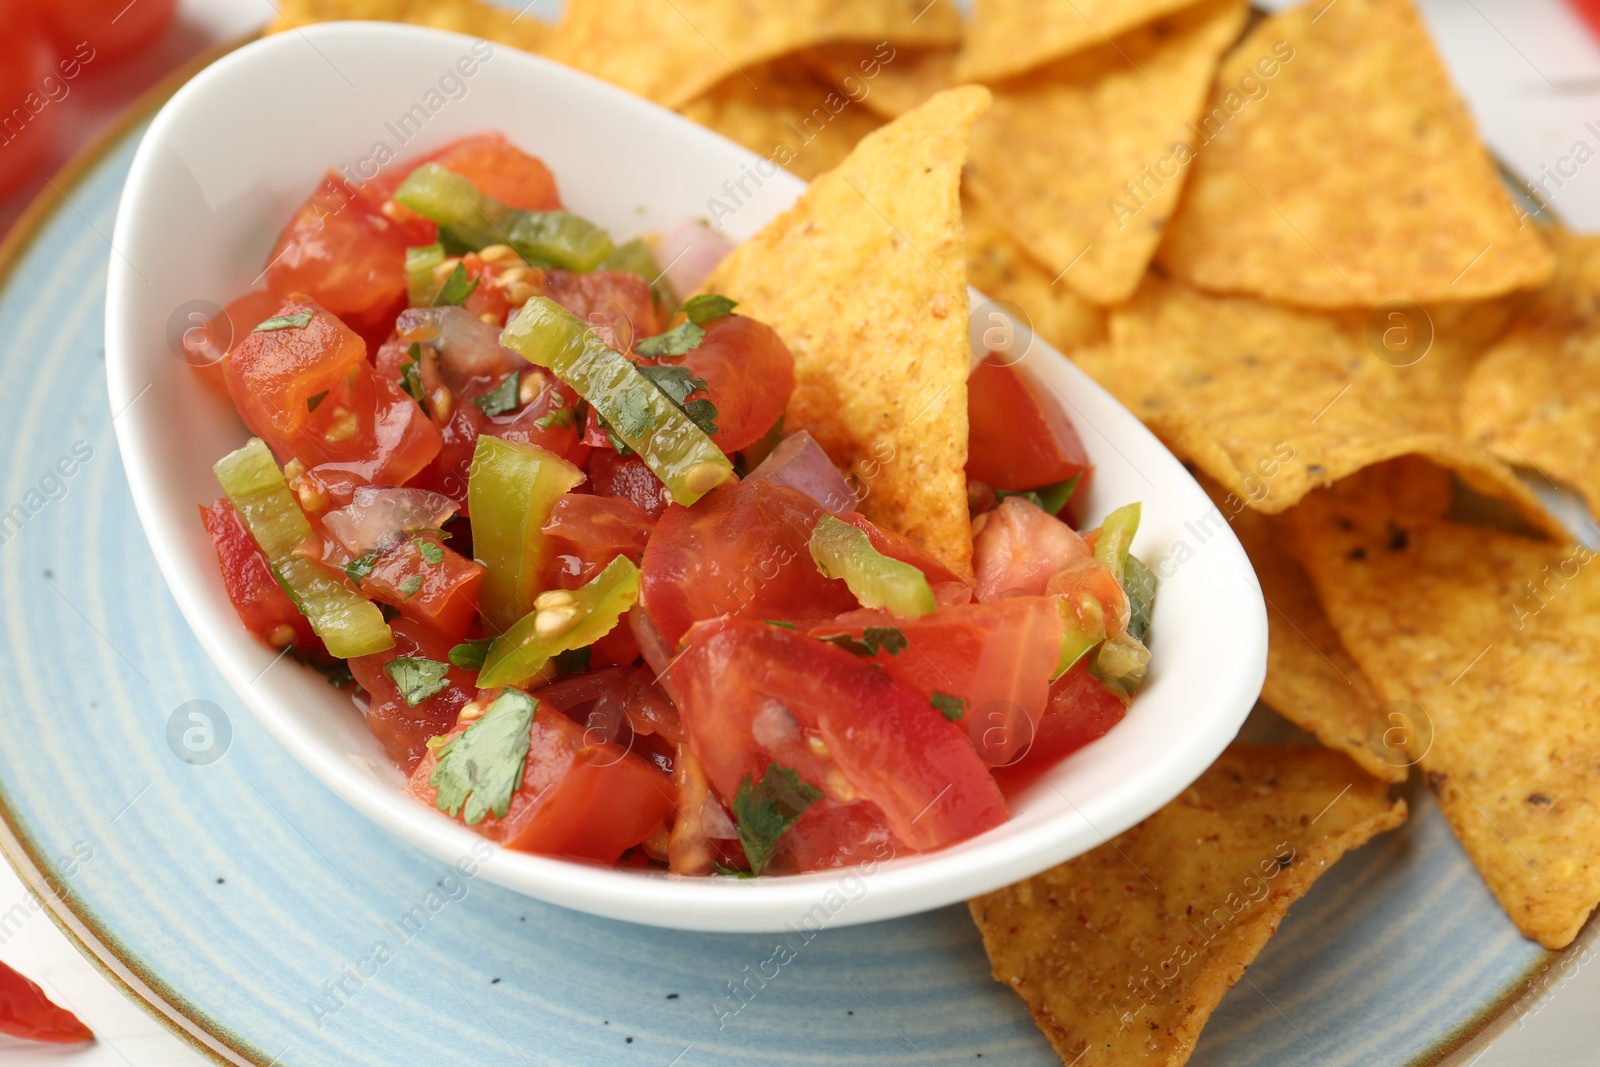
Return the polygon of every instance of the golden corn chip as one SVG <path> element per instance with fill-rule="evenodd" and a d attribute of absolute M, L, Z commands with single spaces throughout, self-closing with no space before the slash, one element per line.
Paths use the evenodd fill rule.
<path fill-rule="evenodd" d="M 1511 503 L 1531 526 L 1565 538 L 1565 529 L 1515 473 L 1495 456 L 1457 436 L 1457 382 L 1464 381 L 1473 362 L 1503 330 L 1511 312 L 1502 302 L 1417 311 L 1415 350 L 1398 359 L 1382 339 L 1388 318 L 1360 311 L 1326 312 L 1292 308 L 1250 298 L 1211 295 L 1152 275 L 1132 301 L 1112 313 L 1110 348 L 1072 353 L 1074 358 L 1177 451 L 1259 511 L 1281 513 L 1311 492 L 1383 460 L 1417 454 L 1453 471 L 1479 493 Z"/>
<path fill-rule="evenodd" d="M 1556 277 L 1520 316 L 1509 333 L 1481 361 L 1464 384 L 1461 411 L 1467 436 L 1510 463 L 1534 468 L 1549 478 L 1570 484 L 1584 496 L 1592 513 L 1600 516 L 1600 237 L 1550 233 L 1558 265 Z"/>
<path fill-rule="evenodd" d="M 1401 702 L 1415 726 L 1407 745 L 1470 857 L 1521 932 L 1552 950 L 1569 945 L 1600 899 L 1600 572 L 1589 549 L 1536 541 L 1486 528 L 1394 514 L 1390 508 L 1318 495 L 1289 514 L 1297 551 L 1342 642 L 1385 702 Z"/>
<path fill-rule="evenodd" d="M 544 51 L 554 32 L 554 27 L 531 16 L 520 16 L 516 10 L 477 0 L 279 0 L 275 5 L 278 15 L 266 31 L 271 34 L 318 22 L 350 20 L 399 22 L 459 32 L 533 52 Z"/>
<path fill-rule="evenodd" d="M 1035 333 L 1063 352 L 1106 341 L 1106 312 L 1081 298 L 1062 284 L 1052 285 L 1049 273 L 1021 248 L 981 205 L 967 198 L 963 202 L 969 284 L 994 300 L 1009 301 L 1024 312 Z"/>
<path fill-rule="evenodd" d="M 989 102 L 989 92 L 977 86 L 940 93 L 922 107 L 867 136 L 839 167 L 816 179 L 793 207 L 732 253 L 713 273 L 706 287 L 741 302 L 741 311 L 775 328 L 796 358 L 796 385 L 787 413 L 786 428 L 809 430 L 835 461 L 855 474 L 866 516 L 912 538 L 958 574 L 970 574 L 971 538 L 966 499 L 968 306 L 958 183 L 971 125 Z"/>
<path fill-rule="evenodd" d="M 1105 305 L 1120 302 L 1132 294 L 1150 261 L 1189 170 L 1191 127 L 1205 104 L 1219 55 L 1237 36 L 1247 12 L 1244 0 L 1209 0 L 996 87 L 995 105 L 973 133 L 970 190 L 1043 265 L 1085 298 Z"/>
<path fill-rule="evenodd" d="M 1465 301 L 1543 284 L 1552 272 L 1551 256 L 1534 229 L 1521 224 L 1410 0 L 1342 0 L 1297 6 L 1261 22 L 1222 64 L 1184 202 L 1165 235 L 1158 258 L 1173 274 L 1215 291 L 1248 292 L 1311 307 L 1370 307 L 1390 300 Z"/>
<path fill-rule="evenodd" d="M 840 164 L 861 138 L 883 124 L 873 112 L 793 60 L 779 60 L 751 71 L 759 90 L 738 78 L 727 79 L 679 109 L 687 117 L 735 141 L 808 180 Z"/>
<path fill-rule="evenodd" d="M 1194 3 L 1196 0 L 976 0 L 973 19 L 955 73 L 963 80 L 992 81 L 1015 75 L 1065 55 L 1103 43 L 1116 36 Z"/>
<path fill-rule="evenodd" d="M 862 102 L 886 120 L 896 118 L 920 105 L 936 93 L 954 85 L 955 49 L 896 48 L 891 45 L 867 45 L 848 43 L 835 43 L 806 50 L 800 57 L 814 71 Z"/>
<path fill-rule="evenodd" d="M 1234 745 L 1188 790 L 1145 821 L 1095 850 L 1033 878 L 969 902 L 997 980 L 1017 991 L 1064 1062 L 1107 1067 L 1176 1067 L 1187 1061 L 1212 1010 L 1264 947 L 1289 908 L 1340 856 L 1404 822 L 1405 801 L 1389 801 L 1386 787 L 1336 752 L 1313 748 Z"/>
<path fill-rule="evenodd" d="M 962 31 L 958 11 L 945 0 L 797 0 L 756 6 L 713 0 L 568 0 L 564 17 L 550 48 L 551 57 L 669 107 L 680 107 L 727 77 L 741 78 L 754 91 L 762 87 L 751 68 L 807 47 L 833 41 L 930 47 L 958 44 Z"/>

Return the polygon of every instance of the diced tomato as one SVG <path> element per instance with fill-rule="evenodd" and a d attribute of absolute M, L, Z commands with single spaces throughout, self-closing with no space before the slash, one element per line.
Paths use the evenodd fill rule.
<path fill-rule="evenodd" d="M 1019 593 L 1033 595 L 1043 594 L 1051 577 L 1074 560 L 1089 558 L 1092 551 L 1087 541 L 1064 523 L 1022 497 L 1009 497 L 982 518 L 974 538 L 973 563 L 976 579 L 976 596 L 981 601 L 991 601 Z"/>
<path fill-rule="evenodd" d="M 688 635 L 688 650 L 671 670 L 688 744 L 720 796 L 730 799 L 746 776 L 759 783 L 770 761 L 794 769 L 802 778 L 839 802 L 864 799 L 877 805 L 894 835 L 915 850 L 927 850 L 963 840 L 1003 822 L 1007 815 L 1000 793 L 960 727 L 946 720 L 926 699 L 862 658 L 801 633 L 753 620 L 729 619 L 702 624 Z"/>
<path fill-rule="evenodd" d="M 435 633 L 413 619 L 400 618 L 391 626 L 397 644 L 388 651 L 348 660 L 349 670 L 370 697 L 365 712 L 367 725 L 392 761 L 404 772 L 410 773 L 425 753 L 428 739 L 453 731 L 462 708 L 477 694 L 473 673 L 452 666 L 447 675 L 448 687 L 420 701 L 415 707 L 408 704 L 385 665 L 400 657 L 418 657 L 448 663 L 448 654 L 454 642 Z"/>
<path fill-rule="evenodd" d="M 30 1041 L 60 1044 L 75 1044 L 94 1040 L 93 1032 L 71 1012 L 54 1004 L 39 986 L 4 963 L 0 963 L 0 1033 Z"/>
<path fill-rule="evenodd" d="M 232 351 L 225 363 L 225 377 L 234 403 L 247 426 L 280 456 L 296 458 L 315 473 L 336 504 L 345 504 L 354 488 L 362 484 L 403 484 L 428 465 L 440 448 L 439 433 L 415 402 L 389 377 L 374 375 L 372 365 L 365 360 L 365 342 L 336 317 L 306 297 L 296 295 L 277 310 L 277 317 L 310 316 L 307 325 L 249 333 Z"/>
<path fill-rule="evenodd" d="M 1050 686 L 1050 698 L 1031 749 L 1015 762 L 996 771 L 996 779 L 1007 794 L 1013 796 L 1071 753 L 1104 735 L 1124 718 L 1128 705 L 1089 673 L 1087 661 L 1082 660 Z"/>
<path fill-rule="evenodd" d="M 360 578 L 359 589 L 366 597 L 396 607 L 403 616 L 415 619 L 452 644 L 464 640 L 478 613 L 478 590 L 484 575 L 484 567 L 456 552 L 436 534 L 428 533 L 398 542 L 379 555 L 368 574 Z M 332 536 L 313 537 L 303 549 L 334 571 L 343 571 L 355 558 Z M 420 544 L 425 543 L 439 553 L 440 563 L 429 563 Z"/>
<path fill-rule="evenodd" d="M 282 299 L 265 290 L 255 290 L 235 299 L 219 313 L 203 323 L 196 323 L 185 331 L 179 340 L 184 359 L 199 372 L 205 381 L 223 393 L 228 392 L 223 363 L 235 343 L 243 341 L 257 325 L 271 317 L 282 304 Z"/>
<path fill-rule="evenodd" d="M 619 351 L 631 349 L 633 342 L 660 332 L 661 323 L 655 307 L 655 298 L 648 281 L 639 275 L 624 271 L 604 270 L 582 273 L 551 269 L 543 271 L 537 284 L 539 292 L 593 326 L 597 326 L 613 335 L 608 339 Z"/>
<path fill-rule="evenodd" d="M 968 477 L 998 489 L 1018 491 L 1039 488 L 1063 481 L 1089 469 L 1088 457 L 1075 430 L 1060 404 L 1027 374 L 990 356 L 980 363 L 968 380 L 969 446 L 966 470 Z"/>
<path fill-rule="evenodd" d="M 730 869 L 745 869 L 748 862 L 737 836 L 737 827 L 724 805 L 712 792 L 704 770 L 685 744 L 680 744 L 675 762 L 674 775 L 676 816 L 670 834 L 668 851 L 669 869 L 675 875 L 711 875 L 717 865 Z"/>
<path fill-rule="evenodd" d="M 609 864 L 661 826 L 674 810 L 671 778 L 637 755 L 620 749 L 617 744 L 601 741 L 558 712 L 541 706 L 533 723 L 523 779 L 503 820 L 489 816 L 471 828 L 490 840 L 520 851 Z M 427 782 L 437 765 L 437 756 L 429 750 L 410 776 L 409 791 L 432 808 L 438 791 Z"/>
<path fill-rule="evenodd" d="M 53 50 L 21 4 L 0 4 L 0 122 L 0 199 L 20 188 L 51 154 L 62 111 L 60 103 L 49 99 L 43 91 L 45 80 L 53 76 Z M 77 58 L 62 61 L 63 69 L 69 63 L 80 68 Z"/>
<path fill-rule="evenodd" d="M 758 441 L 784 413 L 794 386 L 794 363 L 792 355 L 773 329 L 764 324 L 741 315 L 730 315 L 705 323 L 702 342 L 683 356 L 661 361 L 685 367 L 708 384 L 705 394 L 717 408 L 717 431 L 711 439 L 728 455 Z"/>
<path fill-rule="evenodd" d="M 672 504 L 671 495 L 664 484 L 638 455 L 621 456 L 608 445 L 592 450 L 587 463 L 587 470 L 590 486 L 595 495 L 625 499 L 637 506 L 653 519 L 660 517 Z"/>
<path fill-rule="evenodd" d="M 278 649 L 291 645 L 306 655 L 320 659 L 327 658 L 325 646 L 312 630 L 309 621 L 299 610 L 273 575 L 268 561 L 229 500 L 225 496 L 209 507 L 200 509 L 202 521 L 211 539 L 229 598 L 247 630 L 270 647 Z"/>
<path fill-rule="evenodd" d="M 59 51 L 64 54 L 75 49 L 77 55 L 84 63 L 109 64 L 130 56 L 155 43 L 172 23 L 177 4 L 175 0 L 140 0 L 137 4 L 124 0 L 50 0 L 46 3 L 29 4 L 42 15 Z"/>
<path fill-rule="evenodd" d="M 931 703 L 936 692 L 967 701 L 961 723 L 978 755 L 990 766 L 1004 766 L 1018 758 L 1033 742 L 1047 703 L 1051 676 L 1058 662 L 1063 623 L 1054 597 L 1018 596 L 994 602 L 947 607 L 920 619 L 892 619 L 880 611 L 859 610 L 815 626 L 810 632 L 815 637 L 846 633 L 862 638 L 867 627 L 895 627 L 905 636 L 908 647 L 897 653 L 881 650 L 870 660 Z"/>
<path fill-rule="evenodd" d="M 546 575 L 546 585 L 575 589 L 587 582 L 620 554 L 637 563 L 641 558 L 655 521 L 649 514 L 628 499 L 569 492 L 557 501 L 542 532 L 555 542 L 556 548 Z"/>
<path fill-rule="evenodd" d="M 353 329 L 374 342 L 389 332 L 395 316 L 406 306 L 405 250 L 409 246 L 433 243 L 436 227 L 425 220 L 399 222 L 384 214 L 383 205 L 370 184 L 358 187 L 331 170 L 283 231 L 268 261 L 267 287 L 282 298 L 302 292 L 350 324 Z"/>
<path fill-rule="evenodd" d="M 693 623 L 726 615 L 809 624 L 853 609 L 857 602 L 843 582 L 822 576 L 808 550 L 811 531 L 822 510 L 813 499 L 790 487 L 761 479 L 720 486 L 690 508 L 673 505 L 660 519 L 645 551 L 641 580 L 641 599 L 664 639 L 675 647 Z"/>
<path fill-rule="evenodd" d="M 389 198 L 412 170 L 426 162 L 435 162 L 472 181 L 479 191 L 515 208 L 531 211 L 552 211 L 562 209 L 554 177 L 542 161 L 509 144 L 501 133 L 488 133 L 464 138 L 386 170 L 373 184 Z"/>
<path fill-rule="evenodd" d="M 865 801 L 842 803 L 826 796 L 808 809 L 784 837 L 769 869 L 773 874 L 831 869 L 884 861 L 911 850 L 896 838 L 876 805 Z"/>

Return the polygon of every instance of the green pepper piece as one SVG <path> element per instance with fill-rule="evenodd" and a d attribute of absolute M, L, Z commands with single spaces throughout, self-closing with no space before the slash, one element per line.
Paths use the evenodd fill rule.
<path fill-rule="evenodd" d="M 579 272 L 596 270 L 616 249 L 610 235 L 582 217 L 564 211 L 538 212 L 518 210 L 480 192 L 472 181 L 436 163 L 426 163 L 411 172 L 394 194 L 396 201 L 439 224 L 456 243 L 476 251 L 493 244 L 508 244 L 527 260 Z"/>
<path fill-rule="evenodd" d="M 831 515 L 824 515 L 817 522 L 809 542 L 810 553 L 820 572 L 828 578 L 842 578 L 863 607 L 881 609 L 902 617 L 915 618 L 934 613 L 937 606 L 929 583 L 924 573 L 912 565 L 880 553 L 864 531 Z"/>
<path fill-rule="evenodd" d="M 501 335 L 501 343 L 538 366 L 548 369 L 578 392 L 608 424 L 616 437 L 639 455 L 666 486 L 675 502 L 688 507 L 732 474 L 732 464 L 703 431 L 628 359 L 605 345 L 584 322 L 548 298 L 535 296 L 517 313 Z"/>
<path fill-rule="evenodd" d="M 405 267 L 408 285 L 408 307 L 431 307 L 439 287 L 434 280 L 434 274 L 437 267 L 445 262 L 446 254 L 442 244 L 436 243 L 431 245 L 410 247 L 406 249 Z"/>
<path fill-rule="evenodd" d="M 534 607 L 540 575 L 551 549 L 541 529 L 558 499 L 584 479 L 582 472 L 562 458 L 535 445 L 505 441 L 486 435 L 478 437 L 468 479 L 468 511 L 472 518 L 474 555 L 487 568 L 480 589 L 480 610 L 493 632 L 503 632 Z"/>
<path fill-rule="evenodd" d="M 1128 635 L 1143 643 L 1148 635 L 1157 588 L 1157 576 L 1139 559 L 1131 554 L 1127 557 L 1125 578 L 1122 584 L 1130 603 L 1130 614 L 1128 628 Z"/>
<path fill-rule="evenodd" d="M 1139 526 L 1141 515 L 1141 505 L 1136 502 L 1115 510 L 1104 520 L 1097 536 L 1094 553 L 1095 557 L 1109 568 L 1119 584 L 1125 585 L 1127 566 L 1131 544 Z"/>
<path fill-rule="evenodd" d="M 268 560 L 274 575 L 326 646 L 330 656 L 345 659 L 384 651 L 394 646 L 394 637 L 379 608 L 326 572 L 316 562 L 293 551 L 312 534 L 311 526 L 295 499 L 267 445 L 255 437 L 242 448 L 222 458 L 214 467 L 215 476 Z"/>
<path fill-rule="evenodd" d="M 549 590 L 535 600 L 535 608 L 492 643 L 477 681 L 481 688 L 522 685 L 534 679 L 557 654 L 588 646 L 611 631 L 639 597 L 640 569 L 625 556 L 617 556 L 598 574 L 578 590 Z"/>

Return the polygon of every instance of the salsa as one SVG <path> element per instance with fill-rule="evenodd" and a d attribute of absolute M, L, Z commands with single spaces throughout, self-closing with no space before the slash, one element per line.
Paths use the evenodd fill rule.
<path fill-rule="evenodd" d="M 991 357 L 971 377 L 968 475 L 974 575 L 956 575 L 916 543 L 860 514 L 849 482 L 805 429 L 783 422 L 796 372 L 783 338 L 717 293 L 672 292 L 646 238 L 624 241 L 563 207 L 554 177 L 541 161 L 492 133 L 454 143 L 359 186 L 332 170 L 284 225 L 259 290 L 239 295 L 207 330 L 208 344 L 227 350 L 201 372 L 230 397 L 253 439 L 215 465 L 225 496 L 200 509 L 229 597 L 252 635 L 322 671 L 347 692 L 416 799 L 505 847 L 597 864 L 750 877 L 845 866 L 876 855 L 938 850 L 1004 823 L 1009 795 L 1119 723 L 1146 673 L 1154 576 L 1128 549 L 1140 518 L 1134 503 L 1087 531 L 1068 521 L 1091 466 L 1066 412 L 1024 373 Z"/>

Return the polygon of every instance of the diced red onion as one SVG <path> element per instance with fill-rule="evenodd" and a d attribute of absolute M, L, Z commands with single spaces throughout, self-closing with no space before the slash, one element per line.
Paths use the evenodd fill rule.
<path fill-rule="evenodd" d="M 806 494 L 830 511 L 841 512 L 853 509 L 858 502 L 847 482 L 820 446 L 807 431 L 802 430 L 783 439 L 768 457 L 748 477 L 753 480 L 765 480 L 789 486 Z"/>
<path fill-rule="evenodd" d="M 447 496 L 433 491 L 413 488 L 361 486 L 355 489 L 351 504 L 326 514 L 323 525 L 351 554 L 359 556 L 373 551 L 386 550 L 402 538 L 418 531 L 440 528 L 458 509 L 458 505 Z"/>
<path fill-rule="evenodd" d="M 700 221 L 686 217 L 662 235 L 654 251 L 656 260 L 663 268 L 667 281 L 675 293 L 685 297 L 697 291 L 716 266 L 732 251 L 734 246 L 725 238 Z"/>
<path fill-rule="evenodd" d="M 432 344 L 437 349 L 447 380 L 456 388 L 471 378 L 496 375 L 508 370 L 520 369 L 527 366 L 526 360 L 500 345 L 500 329 L 483 321 L 462 307 L 449 306 L 433 308 L 413 308 L 401 313 L 397 321 L 397 331 L 402 341 Z"/>

